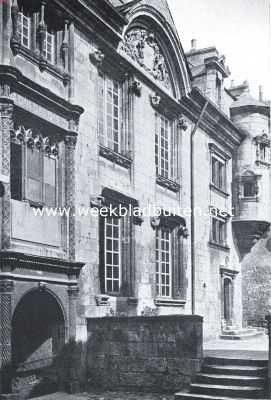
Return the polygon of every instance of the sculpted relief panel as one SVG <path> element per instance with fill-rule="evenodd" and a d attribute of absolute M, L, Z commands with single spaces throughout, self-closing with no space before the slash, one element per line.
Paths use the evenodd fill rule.
<path fill-rule="evenodd" d="M 167 89 L 171 89 L 170 78 L 168 70 L 165 59 L 157 42 L 154 34 L 144 29 L 138 28 L 132 30 L 127 33 L 122 43 L 121 44 L 120 49 L 130 56 L 134 60 L 142 67 L 147 71 L 156 79 L 162 83 Z"/>

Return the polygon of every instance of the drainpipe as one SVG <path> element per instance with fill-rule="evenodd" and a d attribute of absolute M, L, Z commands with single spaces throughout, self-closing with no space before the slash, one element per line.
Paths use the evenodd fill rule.
<path fill-rule="evenodd" d="M 202 120 L 207 107 L 210 101 L 206 100 L 206 102 L 194 127 L 190 137 L 190 179 L 191 185 L 190 189 L 191 195 L 191 304 L 192 314 L 195 314 L 195 249 L 194 251 L 195 243 L 195 229 L 194 224 L 195 220 L 194 215 L 195 202 L 194 195 L 194 140 L 193 140 L 197 130 Z"/>

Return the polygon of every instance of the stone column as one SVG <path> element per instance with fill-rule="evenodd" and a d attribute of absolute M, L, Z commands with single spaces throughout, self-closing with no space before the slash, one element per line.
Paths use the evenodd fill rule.
<path fill-rule="evenodd" d="M 75 148 L 76 144 L 77 134 L 71 131 L 65 138 L 65 182 L 66 204 L 66 208 L 69 209 L 68 224 L 67 235 L 68 233 L 68 255 L 70 260 L 75 260 L 75 198 Z"/>
<path fill-rule="evenodd" d="M 79 289 L 77 285 L 68 288 L 69 304 L 69 330 L 68 328 L 69 335 L 69 339 L 74 339 L 76 336 L 76 327 L 77 307 L 77 301 L 79 293 Z"/>
<path fill-rule="evenodd" d="M 1 239 L 2 249 L 6 249 L 10 247 L 11 225 L 11 215 L 10 202 L 11 198 L 10 185 L 10 132 L 12 128 L 13 124 L 13 111 L 14 105 L 12 100 L 10 97 L 10 85 L 4 82 L 0 82 L 0 174 L 5 178 L 4 189 L 4 195 L 2 201 L 2 211 L 1 216 L 2 220 L 1 233 Z"/>
<path fill-rule="evenodd" d="M 268 377 L 267 394 L 267 398 L 271 399 L 271 314 L 270 314 L 266 316 L 267 325 L 268 329 L 269 347 L 269 351 L 268 368 Z"/>
<path fill-rule="evenodd" d="M 14 286 L 13 281 L 7 280 L 0 280 L 0 316 L 1 314 L 0 323 L 0 393 L 9 393 L 11 389 L 11 358 L 12 354 L 11 347 L 11 333 L 12 311 L 12 294 Z"/>

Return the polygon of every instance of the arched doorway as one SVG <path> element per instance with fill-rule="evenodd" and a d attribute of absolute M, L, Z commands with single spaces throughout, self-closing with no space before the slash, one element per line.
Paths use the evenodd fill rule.
<path fill-rule="evenodd" d="M 44 372 L 52 363 L 54 358 L 62 348 L 65 342 L 65 321 L 62 309 L 59 303 L 54 296 L 45 290 L 36 290 L 30 292 L 23 297 L 17 306 L 14 313 L 12 323 L 12 362 L 14 374 L 13 381 L 13 391 L 29 392 L 29 396 L 40 392 L 34 389 L 43 386 L 42 381 L 42 376 L 44 379 Z"/>
<path fill-rule="evenodd" d="M 224 311 L 224 315 L 223 317 L 226 323 L 227 326 L 231 325 L 232 321 L 232 313 L 233 299 L 233 295 L 232 280 L 229 278 L 225 278 L 223 282 L 224 283 L 223 294 L 224 300 L 223 298 L 223 302 L 224 308 L 223 306 Z"/>

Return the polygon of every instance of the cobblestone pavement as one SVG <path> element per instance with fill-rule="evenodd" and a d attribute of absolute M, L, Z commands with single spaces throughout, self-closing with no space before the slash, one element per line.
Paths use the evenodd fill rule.
<path fill-rule="evenodd" d="M 174 395 L 145 394 L 141 393 L 119 392 L 107 392 L 103 393 L 83 393 L 79 395 L 70 395 L 63 393 L 57 393 L 33 399 L 34 400 L 174 400 Z"/>

